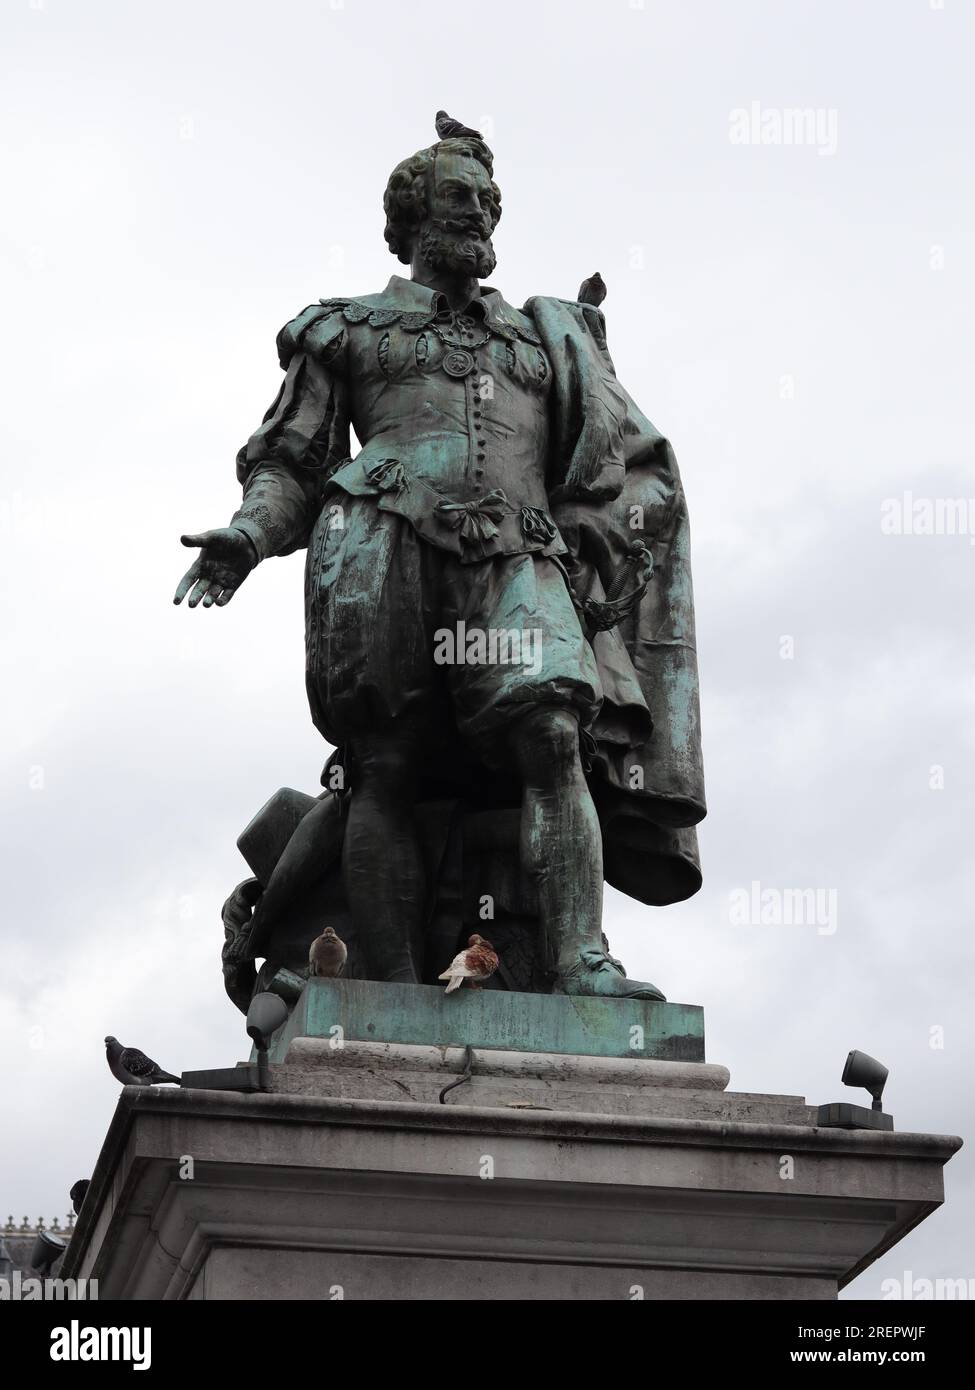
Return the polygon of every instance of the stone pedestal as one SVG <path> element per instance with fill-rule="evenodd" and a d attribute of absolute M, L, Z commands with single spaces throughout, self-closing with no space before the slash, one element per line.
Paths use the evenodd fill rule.
<path fill-rule="evenodd" d="M 272 1093 L 248 1095 L 156 1087 L 123 1091 L 61 1274 L 99 1278 L 101 1298 L 247 1299 L 828 1299 L 943 1201 L 942 1168 L 961 1140 L 941 1136 L 818 1129 L 815 1110 L 800 1097 L 727 1092 L 728 1070 L 700 1061 L 608 1056 L 366 1040 L 331 1035 L 281 1037 L 271 1069 Z M 488 1006 L 463 995 L 453 1019 L 485 1028 Z M 343 987 L 324 984 L 335 1005 Z"/>

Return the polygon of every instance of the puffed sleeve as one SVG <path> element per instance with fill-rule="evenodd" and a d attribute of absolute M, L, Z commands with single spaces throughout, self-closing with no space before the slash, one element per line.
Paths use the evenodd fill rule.
<path fill-rule="evenodd" d="M 349 430 L 344 373 L 345 324 L 340 312 L 321 304 L 308 308 L 278 334 L 279 357 L 286 372 L 284 383 L 262 423 L 237 456 L 237 476 L 243 487 L 243 501 L 230 524 L 249 536 L 260 559 L 290 553 L 306 544 L 320 507 L 323 490 L 330 474 L 349 455 Z"/>

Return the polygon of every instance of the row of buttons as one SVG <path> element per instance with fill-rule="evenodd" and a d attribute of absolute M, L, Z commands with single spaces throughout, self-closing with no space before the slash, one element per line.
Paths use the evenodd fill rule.
<path fill-rule="evenodd" d="M 481 480 L 484 472 L 483 466 L 485 458 L 485 446 L 483 438 L 483 427 L 481 421 L 482 413 L 480 407 L 482 398 L 476 377 L 473 373 L 469 379 L 472 388 L 473 410 L 475 437 L 477 448 L 477 460 L 475 468 L 475 492 L 483 491 Z"/>
<path fill-rule="evenodd" d="M 474 423 L 474 436 L 476 444 L 476 457 L 473 489 L 475 493 L 483 492 L 483 480 L 486 447 L 484 442 L 481 405 L 482 399 L 478 384 L 477 362 L 474 354 L 469 347 L 459 347 L 448 353 L 443 364 L 448 374 L 464 380 L 466 385 L 470 385 L 472 402 L 471 413 Z M 474 337 L 473 320 L 467 316 L 457 316 L 454 322 L 460 331 L 461 339 L 472 345 Z"/>

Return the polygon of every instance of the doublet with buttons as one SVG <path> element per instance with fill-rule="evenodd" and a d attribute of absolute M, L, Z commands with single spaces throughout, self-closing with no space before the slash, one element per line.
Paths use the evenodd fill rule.
<path fill-rule="evenodd" d="M 318 507 L 338 494 L 376 497 L 379 509 L 403 515 L 425 541 L 471 562 L 501 554 L 565 554 L 566 548 L 549 513 L 545 474 L 550 445 L 548 403 L 553 371 L 531 319 L 488 290 L 463 313 L 452 312 L 441 294 L 394 275 L 385 293 L 356 300 L 330 300 L 311 307 L 285 328 L 278 343 L 290 378 L 262 427 L 239 457 L 246 495 L 237 521 L 257 523 L 250 532 L 261 553 L 281 553 L 306 539 Z M 363 447 L 355 458 L 328 458 L 324 451 L 339 414 L 352 426 Z M 273 477 L 276 461 L 305 471 L 303 498 L 288 485 Z M 271 522 L 271 550 L 265 537 Z"/>
<path fill-rule="evenodd" d="M 426 541 L 473 561 L 495 554 L 539 550 L 562 553 L 565 549 L 549 516 L 544 474 L 549 445 L 548 402 L 552 370 L 529 320 L 491 295 L 460 315 L 434 300 L 435 314 L 422 328 L 404 327 L 402 321 L 374 326 L 369 320 L 348 326 L 344 351 L 352 423 L 364 446 L 359 456 L 336 473 L 332 483 L 354 494 L 379 490 L 382 506 L 405 516 Z"/>

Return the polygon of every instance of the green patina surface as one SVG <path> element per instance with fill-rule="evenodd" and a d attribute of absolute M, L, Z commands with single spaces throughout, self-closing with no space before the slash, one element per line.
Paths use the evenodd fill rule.
<path fill-rule="evenodd" d="M 642 1056 L 650 1059 L 703 1062 L 705 1058 L 703 1007 L 685 1004 L 464 989 L 450 995 L 436 987 L 349 980 L 310 979 L 287 1024 L 273 1040 L 270 1061 L 282 1062 L 293 1037 L 329 1038 L 339 1036 L 348 1041 L 389 1042 L 614 1057 Z"/>

